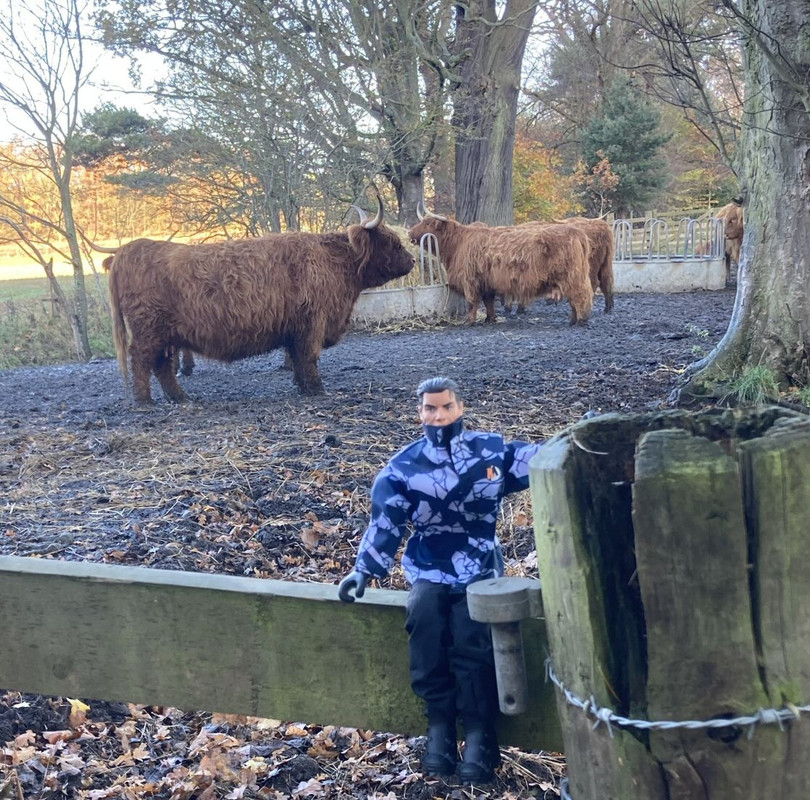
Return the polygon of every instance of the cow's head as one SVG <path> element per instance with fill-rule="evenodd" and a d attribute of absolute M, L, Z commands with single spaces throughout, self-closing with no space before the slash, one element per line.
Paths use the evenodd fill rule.
<path fill-rule="evenodd" d="M 410 229 L 408 233 L 410 240 L 415 244 L 419 244 L 423 236 L 427 233 L 431 233 L 440 238 L 441 233 L 450 222 L 448 218 L 430 212 L 425 209 L 423 201 L 420 201 L 416 208 L 416 212 L 419 222 Z"/>
<path fill-rule="evenodd" d="M 348 234 L 350 243 L 358 258 L 358 276 L 364 289 L 380 285 L 408 274 L 414 265 L 414 259 L 397 234 L 382 224 L 383 214 L 382 198 L 377 194 L 378 210 L 373 219 L 369 219 L 367 214 L 358 207 L 354 206 L 360 216 L 360 223 L 349 228 Z"/>
<path fill-rule="evenodd" d="M 731 239 L 738 238 L 742 238 L 743 232 L 743 212 L 741 208 L 735 208 L 726 218 L 725 233 L 726 237 Z"/>

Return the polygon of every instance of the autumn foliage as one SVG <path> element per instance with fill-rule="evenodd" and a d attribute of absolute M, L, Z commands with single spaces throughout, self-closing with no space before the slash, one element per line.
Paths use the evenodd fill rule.
<path fill-rule="evenodd" d="M 513 185 L 515 220 L 516 224 L 532 221 L 549 221 L 555 218 L 561 218 L 580 211 L 580 207 L 576 202 L 572 177 L 564 173 L 560 160 L 554 153 L 524 134 L 518 133 L 515 140 L 513 174 Z"/>

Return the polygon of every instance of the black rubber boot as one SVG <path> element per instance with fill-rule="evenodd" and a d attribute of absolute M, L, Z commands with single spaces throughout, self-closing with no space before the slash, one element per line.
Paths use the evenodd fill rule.
<path fill-rule="evenodd" d="M 457 747 L 455 725 L 445 722 L 429 723 L 427 733 L 427 748 L 421 763 L 423 773 L 432 776 L 448 776 L 454 774 L 457 760 Z"/>
<path fill-rule="evenodd" d="M 494 771 L 501 763 L 500 754 L 494 730 L 486 728 L 477 728 L 466 732 L 466 739 L 462 762 L 458 769 L 458 776 L 464 783 L 480 784 L 492 782 L 495 778 Z"/>

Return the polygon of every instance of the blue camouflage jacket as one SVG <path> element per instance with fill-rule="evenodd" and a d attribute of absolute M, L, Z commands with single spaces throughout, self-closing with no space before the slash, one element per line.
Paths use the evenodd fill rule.
<path fill-rule="evenodd" d="M 461 417 L 450 425 L 443 427 L 423 425 L 424 437 L 396 453 L 375 479 L 371 493 L 371 521 L 361 541 L 356 564 L 357 570 L 371 576 L 384 577 L 392 566 L 399 546 L 408 528 L 413 529 L 401 561 L 408 583 L 423 580 L 450 585 L 459 591 L 475 581 L 503 575 L 503 560 L 496 532 L 496 523 L 503 497 L 529 487 L 528 462 L 542 445 L 518 441 L 506 442 L 500 434 L 466 431 Z"/>

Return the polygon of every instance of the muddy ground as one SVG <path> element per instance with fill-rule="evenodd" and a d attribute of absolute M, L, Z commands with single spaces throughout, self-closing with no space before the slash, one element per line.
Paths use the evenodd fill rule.
<path fill-rule="evenodd" d="M 34 556 L 333 583 L 349 570 L 368 515 L 368 485 L 390 454 L 419 434 L 413 389 L 424 377 L 446 373 L 462 384 L 470 426 L 503 430 L 510 438 L 543 439 L 580 417 L 585 410 L 639 412 L 662 407 L 686 365 L 708 352 L 724 333 L 733 305 L 733 290 L 671 295 L 620 295 L 612 315 L 603 315 L 601 296 L 586 327 L 568 326 L 568 307 L 539 301 L 522 317 L 500 317 L 496 326 L 422 322 L 351 333 L 320 358 L 326 396 L 300 398 L 278 352 L 226 366 L 200 359 L 193 375 L 180 380 L 194 402 L 178 408 L 160 398 L 152 409 L 135 409 L 128 402 L 114 361 L 0 371 L 0 555 Z M 418 770 L 421 741 L 377 733 L 286 724 L 270 729 L 255 720 L 234 719 L 193 711 L 92 702 L 85 713 L 65 700 L 0 691 L 0 749 L 0 774 L 13 775 L 19 797 L 164 797 L 168 798 L 337 797 L 556 797 L 564 762 L 558 755 L 509 751 L 495 786 L 473 791 L 422 778 Z M 527 492 L 506 503 L 500 529 L 510 574 L 532 574 L 534 546 Z M 404 588 L 400 572 L 394 570 L 385 587 Z"/>

